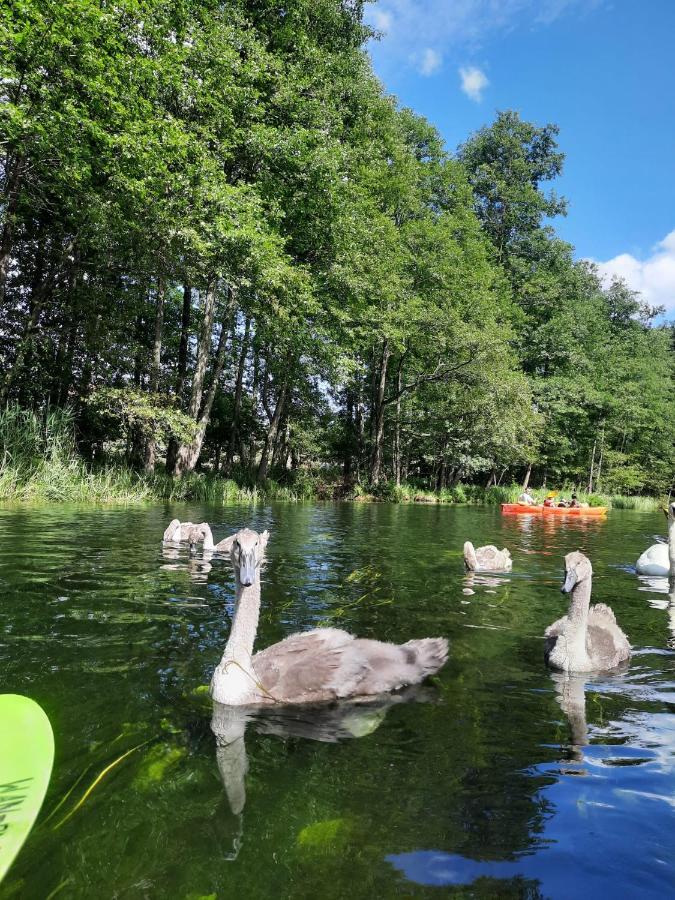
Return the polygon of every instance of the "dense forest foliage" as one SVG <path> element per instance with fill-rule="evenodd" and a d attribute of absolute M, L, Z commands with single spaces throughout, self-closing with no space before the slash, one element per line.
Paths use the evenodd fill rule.
<path fill-rule="evenodd" d="M 176 476 L 201 468 L 248 481 L 289 480 L 317 471 L 348 485 L 417 480 L 434 489 L 464 482 L 568 483 L 615 492 L 666 493 L 674 482 L 675 450 L 667 425 L 674 418 L 673 333 L 624 283 L 603 285 L 592 265 L 578 260 L 549 224 L 567 205 L 549 187 L 564 166 L 555 125 L 534 126 L 508 110 L 449 153 L 433 126 L 387 94 L 371 70 L 361 0 L 118 0 L 21 0 L 0 10 L 0 308 L 1 404 L 10 409 L 72 409 L 79 452 L 92 462 L 124 456 L 129 465 L 149 473 L 160 465 Z"/>

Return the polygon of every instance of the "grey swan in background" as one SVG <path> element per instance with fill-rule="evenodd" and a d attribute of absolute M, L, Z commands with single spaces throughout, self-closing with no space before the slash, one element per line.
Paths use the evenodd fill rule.
<path fill-rule="evenodd" d="M 626 636 L 617 624 L 613 611 L 603 603 L 590 607 L 592 581 L 592 567 L 589 559 L 580 552 L 576 551 L 565 555 L 565 579 L 561 589 L 563 593 L 572 593 L 568 614 L 549 626 L 545 633 L 545 660 L 550 667 L 565 672 L 575 672 L 602 671 L 614 668 L 630 658 L 631 647 Z"/>
<path fill-rule="evenodd" d="M 309 704 L 379 695 L 418 683 L 439 670 L 447 662 L 448 644 L 445 638 L 411 640 L 401 645 L 356 638 L 347 632 L 333 628 L 322 628 L 293 635 L 253 655 L 260 608 L 260 570 L 269 536 L 267 530 L 260 534 L 244 528 L 215 547 L 221 551 L 228 545 L 236 579 L 236 602 L 230 633 L 224 653 L 212 676 L 210 691 L 215 702 L 232 706 L 256 706 L 272 704 Z"/>
<path fill-rule="evenodd" d="M 191 550 L 195 549 L 197 543 L 202 543 L 204 551 L 224 553 L 230 553 L 233 539 L 232 537 L 225 538 L 218 543 L 214 544 L 212 532 L 208 523 L 200 523 L 187 530 L 185 539 L 189 542 Z"/>
<path fill-rule="evenodd" d="M 670 502 L 666 514 L 668 521 L 668 535 L 667 542 L 659 542 L 654 544 L 641 554 L 636 564 L 636 572 L 641 575 L 670 577 L 675 580 L 675 502 Z"/>
<path fill-rule="evenodd" d="M 512 568 L 512 562 L 509 550 L 505 548 L 500 551 L 496 546 L 491 545 L 475 548 L 470 541 L 466 541 L 463 549 L 466 568 L 470 571 L 483 572 L 510 572 Z"/>
<path fill-rule="evenodd" d="M 165 530 L 162 543 L 166 544 L 189 543 L 191 548 L 194 550 L 196 543 L 203 541 L 205 550 L 215 550 L 219 549 L 220 545 L 214 546 L 212 534 L 209 524 L 205 522 L 201 523 L 182 522 L 175 517 L 170 523 Z M 226 540 L 220 543 L 225 544 Z"/>
<path fill-rule="evenodd" d="M 163 537 L 163 543 L 178 543 L 188 541 L 190 530 L 196 526 L 190 522 L 185 522 L 181 523 L 179 519 L 175 518 L 170 523 L 165 530 Z"/>

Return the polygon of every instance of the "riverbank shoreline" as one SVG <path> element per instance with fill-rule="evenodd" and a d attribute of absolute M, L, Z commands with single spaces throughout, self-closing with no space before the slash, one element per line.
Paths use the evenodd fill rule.
<path fill-rule="evenodd" d="M 466 506 L 493 506 L 516 501 L 522 489 L 519 485 L 483 487 L 479 485 L 459 484 L 435 492 L 411 483 L 399 485 L 386 481 L 376 487 L 357 484 L 345 485 L 343 481 L 327 478 L 320 473 L 300 472 L 287 485 L 269 478 L 263 485 L 246 483 L 205 472 L 195 472 L 178 479 L 161 471 L 151 474 L 140 473 L 122 465 L 108 465 L 90 468 L 81 460 L 71 459 L 66 462 L 45 459 L 37 461 L 30 471 L 13 470 L 7 464 L 0 469 L 0 502 L 8 504 L 35 504 L 78 503 L 102 506 L 192 502 L 219 504 L 256 504 L 282 501 L 295 503 L 325 501 Z M 559 492 L 560 497 L 569 497 L 574 490 L 580 501 L 593 506 L 654 511 L 663 505 L 664 499 L 644 496 L 611 496 L 600 493 L 588 494 L 571 485 Z M 532 496 L 540 503 L 549 491 L 546 487 L 530 489 Z"/>

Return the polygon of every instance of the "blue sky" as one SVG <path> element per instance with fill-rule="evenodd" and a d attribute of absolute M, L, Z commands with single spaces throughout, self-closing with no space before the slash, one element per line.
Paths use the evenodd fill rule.
<path fill-rule="evenodd" d="M 491 122 L 497 109 L 516 109 L 525 118 L 540 124 L 552 122 L 560 126 L 559 144 L 566 155 L 565 171 L 555 188 L 569 199 L 569 216 L 554 222 L 559 234 L 576 246 L 577 256 L 595 259 L 606 274 L 620 274 L 649 301 L 675 311 L 675 0 L 429 0 L 381 0 L 367 8 L 366 20 L 384 33 L 370 48 L 375 70 L 389 91 L 434 123 L 452 150 L 473 131 Z"/>

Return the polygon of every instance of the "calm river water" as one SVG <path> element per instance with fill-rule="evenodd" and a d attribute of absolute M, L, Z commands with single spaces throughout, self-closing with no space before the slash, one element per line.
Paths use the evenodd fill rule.
<path fill-rule="evenodd" d="M 57 759 L 40 820 L 0 889 L 3 898 L 248 898 L 537 897 L 675 897 L 675 612 L 664 584 L 640 582 L 630 567 L 666 524 L 663 515 L 613 511 L 605 522 L 506 517 L 489 508 L 328 504 L 248 508 L 156 507 L 128 510 L 49 508 L 0 510 L 0 690 L 32 696 L 47 711 L 54 729 Z M 228 560 L 190 559 L 187 551 L 162 552 L 160 534 L 172 516 L 211 521 L 216 541 L 244 525 L 271 531 L 263 588 L 259 648 L 297 630 L 331 623 L 365 636 L 397 641 L 443 634 L 451 640 L 450 662 L 421 694 L 367 711 L 318 717 L 273 715 L 250 721 L 235 754 L 217 756 L 208 697 L 203 689 L 228 637 L 234 582 Z M 618 674 L 566 681 L 549 673 L 543 663 L 541 634 L 566 608 L 560 590 L 563 554 L 579 547 L 593 559 L 595 599 L 610 603 L 635 649 L 629 669 Z M 461 547 L 466 538 L 512 548 L 513 575 L 470 580 L 463 572 Z M 82 805 L 76 805 L 100 773 L 135 747 L 100 780 Z"/>

